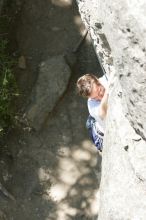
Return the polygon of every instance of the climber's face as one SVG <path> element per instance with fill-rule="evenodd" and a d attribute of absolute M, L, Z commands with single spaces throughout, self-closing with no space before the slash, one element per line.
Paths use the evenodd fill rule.
<path fill-rule="evenodd" d="M 92 91 L 89 97 L 90 98 L 98 100 L 101 100 L 103 97 L 105 92 L 105 88 L 99 83 L 93 82 L 92 89 Z"/>

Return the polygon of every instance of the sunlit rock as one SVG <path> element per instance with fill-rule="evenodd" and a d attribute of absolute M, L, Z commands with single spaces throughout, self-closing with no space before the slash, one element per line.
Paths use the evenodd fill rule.
<path fill-rule="evenodd" d="M 82 19 L 91 35 L 94 47 L 97 54 L 106 73 L 112 75 L 110 90 L 109 106 L 107 118 L 105 141 L 102 159 L 102 171 L 101 188 L 100 207 L 98 220 L 146 220 L 146 131 L 146 67 L 146 31 L 145 27 L 146 21 L 146 3 L 144 0 L 140 1 L 132 0 L 123 1 L 87 0 L 77 0 Z"/>

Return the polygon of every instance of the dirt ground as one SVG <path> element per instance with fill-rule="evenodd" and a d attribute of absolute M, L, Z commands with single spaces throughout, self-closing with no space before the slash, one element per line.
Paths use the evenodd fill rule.
<path fill-rule="evenodd" d="M 1 156 L 1 163 L 0 167 L 2 175 L 1 181 L 8 191 L 15 197 L 14 201 L 0 193 L 0 205 L 3 215 L 0 219 L 17 220 L 35 220 L 39 219 L 44 220 L 89 220 L 97 219 L 99 206 L 99 189 L 101 170 L 101 156 L 99 155 L 89 139 L 85 126 L 86 119 L 88 115 L 86 101 L 76 94 L 75 85 L 77 78 L 83 74 L 89 72 L 96 73 L 99 69 L 98 62 L 88 35 L 85 40 L 76 53 L 76 62 L 72 69 L 72 76 L 66 92 L 57 104 L 53 111 L 49 116 L 41 130 L 37 132 L 34 130 L 29 131 L 27 126 L 23 125 L 15 129 L 9 135 L 5 147 L 9 153 L 5 154 L 5 150 Z M 18 14 L 14 29 L 16 34 L 13 49 L 17 54 L 25 56 L 27 63 L 27 70 L 17 70 L 17 78 L 21 89 L 23 102 L 20 102 L 23 111 L 28 99 L 30 93 L 37 79 L 38 67 L 39 63 L 48 56 L 52 56 L 60 54 L 65 54 L 74 50 L 80 41 L 84 32 L 84 26 L 79 15 L 75 2 L 67 0 L 55 0 L 49 1 L 32 0 L 28 1 L 24 1 Z"/>

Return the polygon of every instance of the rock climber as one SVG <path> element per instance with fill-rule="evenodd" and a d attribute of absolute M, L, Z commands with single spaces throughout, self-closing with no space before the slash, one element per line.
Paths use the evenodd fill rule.
<path fill-rule="evenodd" d="M 102 151 L 103 145 L 103 140 L 105 128 L 105 120 L 107 112 L 108 98 L 108 79 L 107 75 L 103 75 L 101 78 L 97 78 L 95 75 L 91 74 L 85 74 L 78 79 L 76 84 L 79 95 L 80 95 L 87 98 L 87 103 L 89 114 L 89 116 L 87 120 L 86 126 L 89 130 L 90 135 L 92 140 L 99 151 Z"/>

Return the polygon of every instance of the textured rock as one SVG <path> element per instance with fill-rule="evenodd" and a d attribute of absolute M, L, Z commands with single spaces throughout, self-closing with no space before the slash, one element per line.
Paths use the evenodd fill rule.
<path fill-rule="evenodd" d="M 62 55 L 59 56 L 49 57 L 46 61 L 42 62 L 40 66 L 39 76 L 36 83 L 34 90 L 32 92 L 31 100 L 31 104 L 28 109 L 26 113 L 27 117 L 29 120 L 31 124 L 35 129 L 39 130 L 44 122 L 48 115 L 52 110 L 61 96 L 62 96 L 65 91 L 68 84 L 69 79 L 71 75 L 71 72 L 69 67 L 66 63 Z"/>
<path fill-rule="evenodd" d="M 142 0 L 139 2 L 135 0 L 131 1 L 123 1 L 89 0 L 83 1 L 78 0 L 79 10 L 83 20 L 91 35 L 95 49 L 107 73 L 112 74 L 110 93 L 105 141 L 105 145 L 103 153 L 101 186 L 101 193 L 100 210 L 98 220 L 146 220 L 146 133 L 146 100 L 145 96 L 146 90 L 146 49 L 145 45 L 146 39 L 146 31 L 145 27 L 146 21 L 146 2 Z"/>

